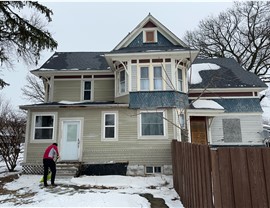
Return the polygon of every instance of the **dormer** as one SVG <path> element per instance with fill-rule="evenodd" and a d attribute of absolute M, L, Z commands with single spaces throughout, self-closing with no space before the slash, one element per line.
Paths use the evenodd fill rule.
<path fill-rule="evenodd" d="M 157 26 L 155 24 L 150 21 L 149 21 L 144 25 L 143 30 L 143 43 L 156 43 L 158 42 L 157 31 Z"/>

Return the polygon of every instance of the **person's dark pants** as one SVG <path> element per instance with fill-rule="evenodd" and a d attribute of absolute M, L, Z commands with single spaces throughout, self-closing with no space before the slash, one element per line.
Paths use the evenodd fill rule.
<path fill-rule="evenodd" d="M 47 178 L 49 168 L 52 174 L 51 177 L 51 185 L 55 185 L 54 184 L 56 173 L 56 165 L 53 159 L 43 159 L 44 173 L 44 186 L 45 186 L 49 185 L 47 183 Z"/>

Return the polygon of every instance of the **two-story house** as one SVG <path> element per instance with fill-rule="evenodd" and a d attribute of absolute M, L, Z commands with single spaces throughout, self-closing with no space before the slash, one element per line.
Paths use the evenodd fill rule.
<path fill-rule="evenodd" d="M 128 162 L 127 174 L 134 175 L 138 174 L 153 173 L 171 174 L 171 140 L 175 139 L 190 142 L 222 145 L 227 144 L 250 144 L 257 145 L 262 144 L 262 139 L 258 133 L 262 130 L 261 119 L 261 110 L 257 93 L 266 87 L 254 74 L 244 71 L 233 59 L 211 59 L 207 60 L 197 59 L 199 51 L 191 49 L 182 41 L 150 14 L 110 52 L 55 52 L 50 59 L 38 69 L 31 72 L 43 80 L 46 93 L 46 103 L 20 106 L 28 111 L 26 134 L 24 162 L 23 166 L 26 173 L 33 172 L 33 167 L 42 166 L 42 155 L 46 146 L 54 142 L 58 142 L 61 156 L 59 160 L 69 162 L 80 162 L 84 164 L 104 164 L 114 162 Z"/>

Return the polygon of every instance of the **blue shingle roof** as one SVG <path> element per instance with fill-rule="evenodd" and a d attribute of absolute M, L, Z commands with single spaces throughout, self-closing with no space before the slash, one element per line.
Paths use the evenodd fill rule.
<path fill-rule="evenodd" d="M 48 60 L 48 61 L 41 66 L 40 69 L 47 69 L 64 70 L 62 69 L 70 70 L 74 69 L 81 70 L 107 70 L 109 66 L 108 65 L 103 55 L 104 55 L 105 52 L 55 52 Z"/>

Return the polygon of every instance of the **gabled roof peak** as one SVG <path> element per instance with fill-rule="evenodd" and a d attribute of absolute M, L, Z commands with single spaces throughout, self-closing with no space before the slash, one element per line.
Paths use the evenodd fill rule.
<path fill-rule="evenodd" d="M 175 35 L 167 28 L 161 23 L 149 12 L 149 14 L 124 38 L 113 50 L 118 50 L 122 48 L 127 47 L 129 43 L 133 40 L 142 32 L 144 28 L 153 28 L 155 27 L 158 31 L 175 45 L 181 46 L 184 47 L 188 47 L 186 44 Z"/>

